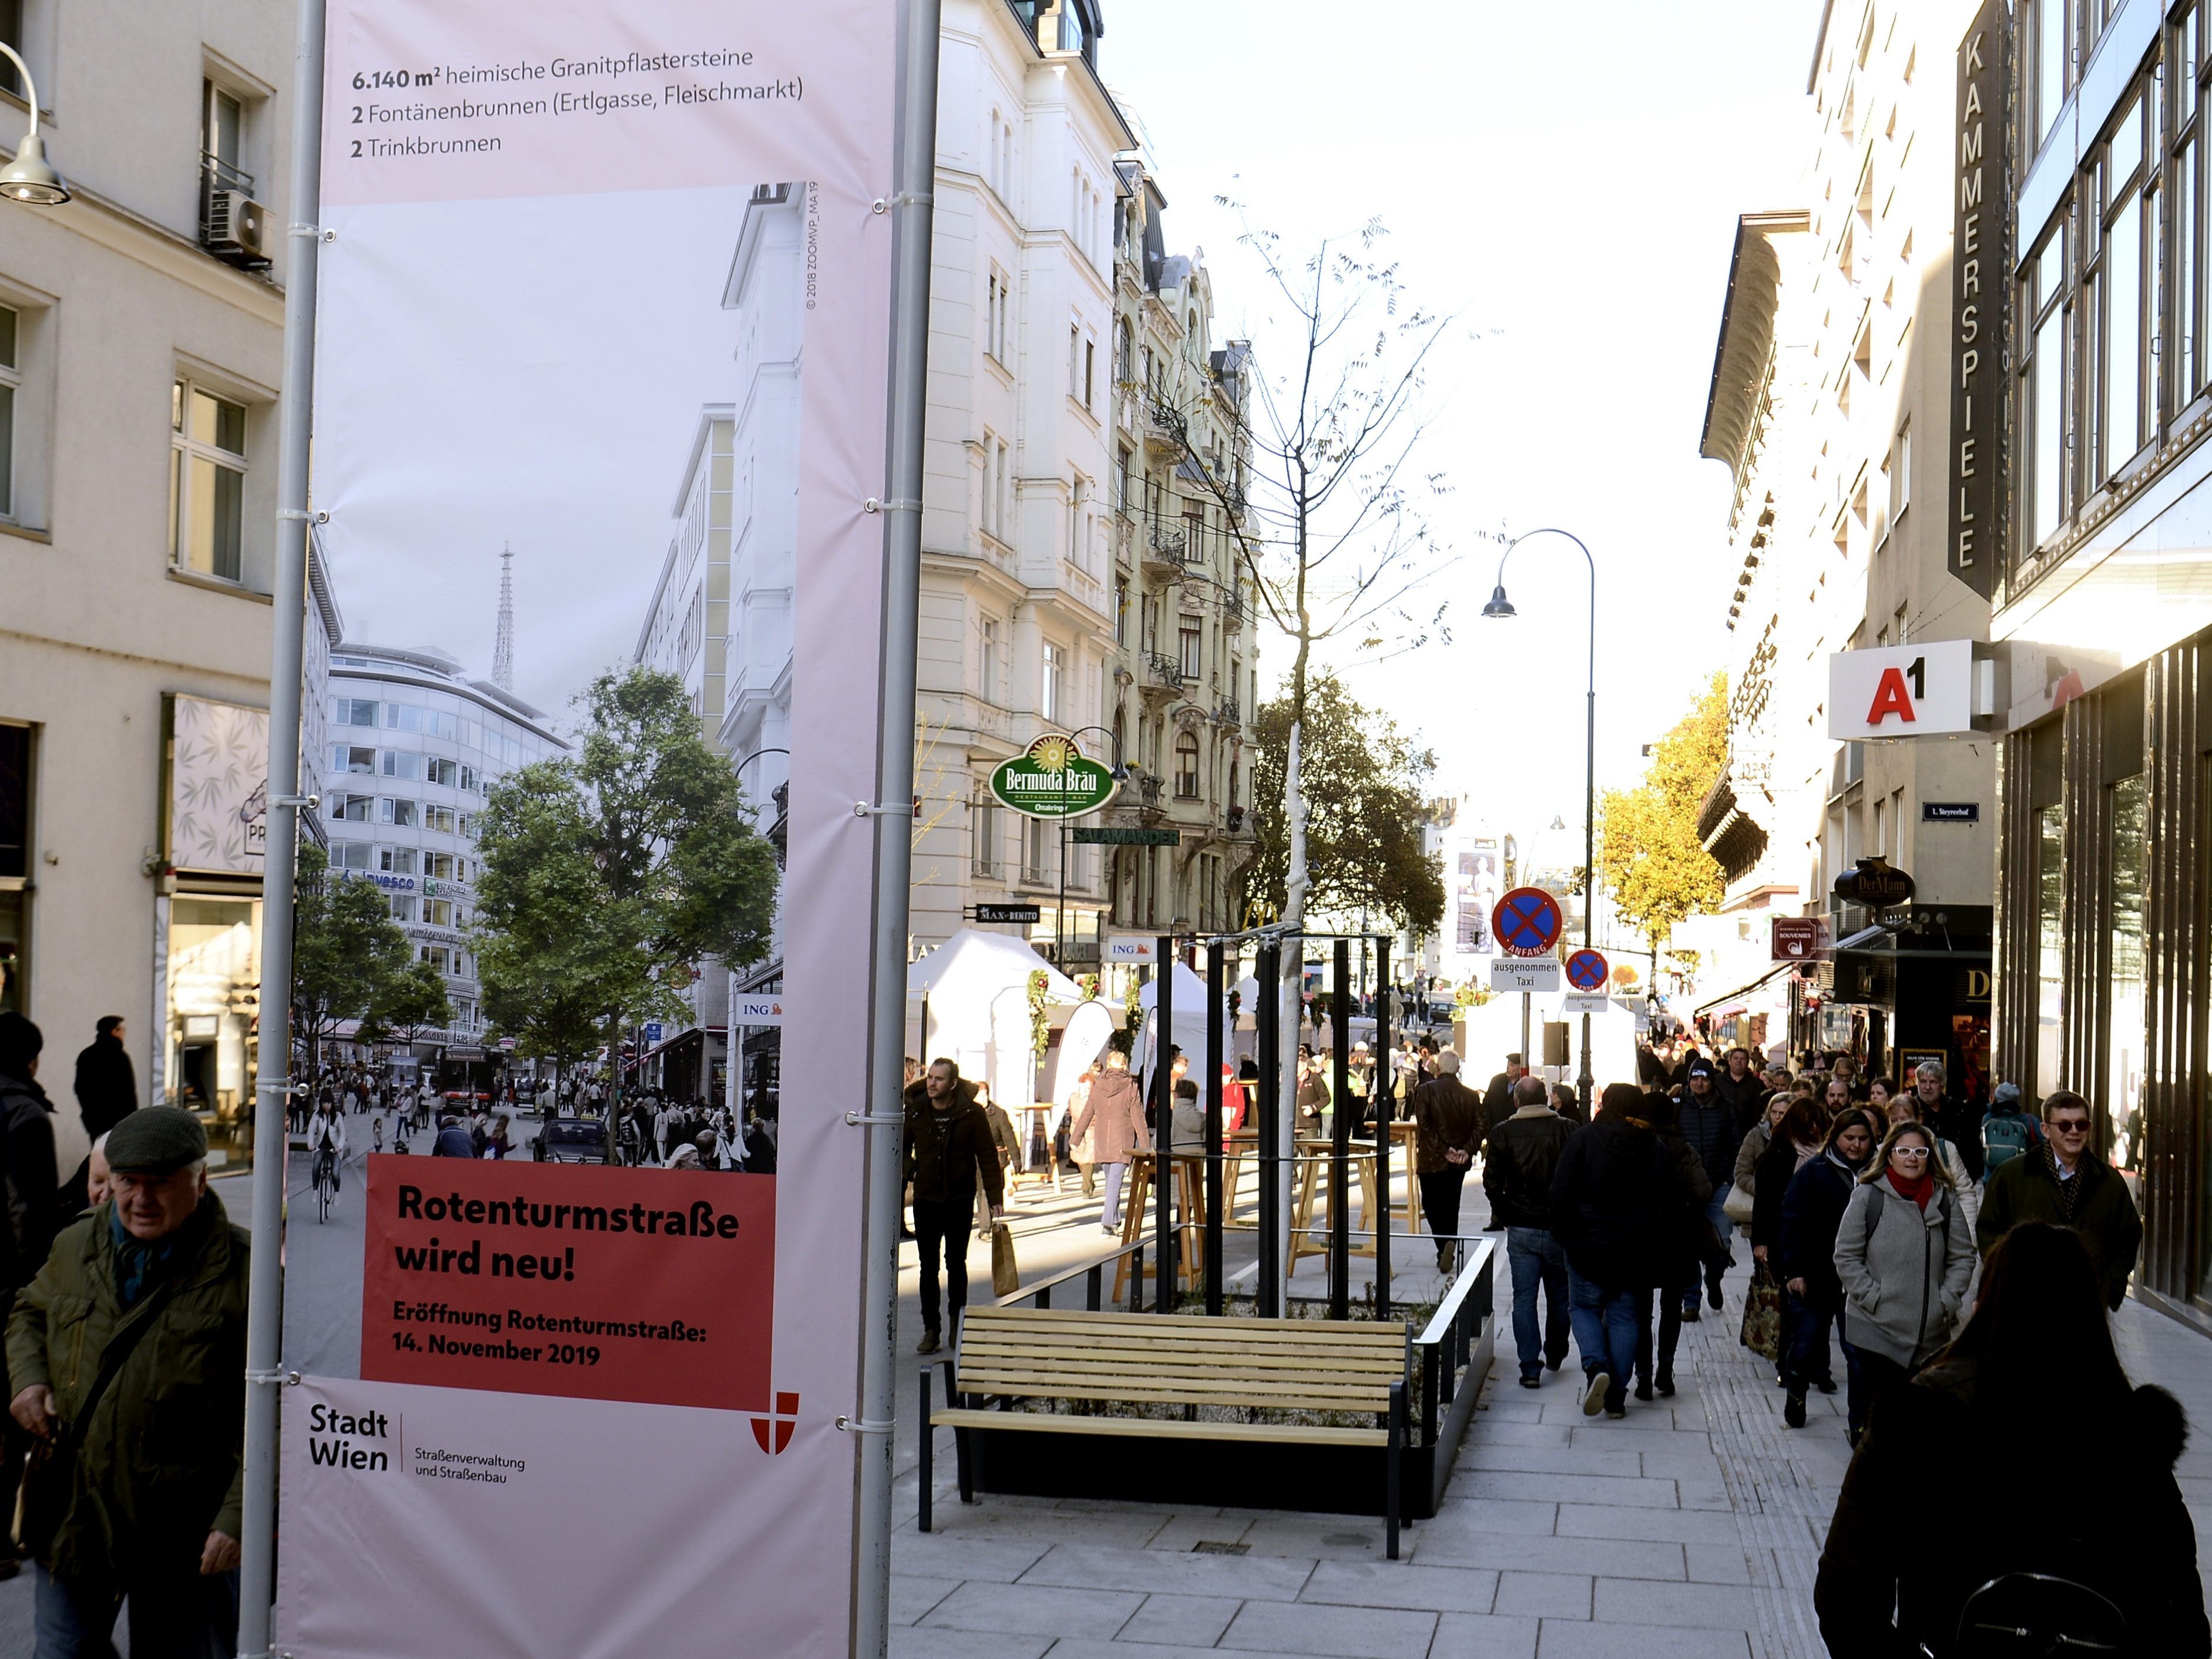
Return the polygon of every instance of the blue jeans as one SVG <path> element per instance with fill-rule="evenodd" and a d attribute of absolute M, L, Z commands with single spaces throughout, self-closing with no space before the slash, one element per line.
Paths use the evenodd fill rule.
<path fill-rule="evenodd" d="M 1555 1369 L 1564 1361 L 1568 1347 L 1569 1323 L 1568 1270 L 1564 1249 L 1547 1230 L 1510 1226 L 1505 1235 L 1513 1296 L 1512 1324 L 1521 1376 L 1534 1376 L 1547 1362 Z M 1540 1284 L 1544 1294 L 1546 1316 L 1540 1340 L 1537 1300 Z"/>
<path fill-rule="evenodd" d="M 195 1570 L 190 1576 L 136 1587 L 130 1592 L 131 1659 L 228 1659 L 236 1651 L 239 1572 L 200 1577 Z M 34 1564 L 34 1659 L 116 1659 L 112 1636 L 118 1609 L 114 1605 L 80 1599 L 64 1583 Z"/>
<path fill-rule="evenodd" d="M 1624 1395 L 1632 1371 L 1648 1292 L 1632 1288 L 1608 1288 L 1583 1277 L 1569 1267 L 1571 1322 L 1585 1374 L 1605 1370 L 1611 1379 L 1608 1399 Z"/>
<path fill-rule="evenodd" d="M 1842 1310 L 1822 1311 L 1812 1308 L 1802 1296 L 1792 1292 L 1785 1296 L 1783 1372 L 1786 1387 L 1797 1394 L 1832 1374 L 1827 1336 L 1832 1326 L 1844 1361 L 1849 1425 L 1855 1431 L 1864 1428 L 1869 1396 L 1857 1351 L 1841 1335 Z"/>
<path fill-rule="evenodd" d="M 1709 1264 L 1703 1264 L 1708 1272 L 1717 1272 L 1720 1262 L 1729 1258 L 1734 1224 L 1725 1213 L 1725 1202 L 1732 1190 L 1733 1182 L 1723 1182 L 1716 1187 L 1710 1198 L 1706 1215 L 1712 1226 L 1720 1248 L 1720 1255 Z M 1702 1285 L 1699 1276 L 1693 1275 L 1684 1290 L 1680 1304 L 1685 1312 L 1698 1307 Z"/>

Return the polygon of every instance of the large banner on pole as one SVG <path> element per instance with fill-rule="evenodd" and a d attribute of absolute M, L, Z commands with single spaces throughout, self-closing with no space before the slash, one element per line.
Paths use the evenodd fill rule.
<path fill-rule="evenodd" d="M 356 642 L 461 664 L 458 677 L 388 670 L 384 696 L 436 731 L 453 679 L 474 686 L 454 706 L 465 738 L 518 706 L 546 731 L 573 732 L 576 697 L 599 675 L 642 665 L 683 677 L 702 726 L 785 846 L 774 990 L 785 1008 L 774 1173 L 450 1159 L 386 1154 L 347 1165 L 335 1209 L 318 1221 L 298 1154 L 289 1177 L 285 1362 L 305 1379 L 283 1391 L 277 1644 L 299 1659 L 844 1653 L 850 1643 L 861 1264 L 865 1047 L 851 1010 L 869 978 L 869 893 L 878 681 L 891 235 L 895 0 L 329 0 L 313 492 L 319 541 Z M 460 836 L 453 927 L 467 941 L 469 796 L 497 776 L 383 751 L 362 735 L 331 766 L 376 769 L 332 833 L 334 868 L 386 869 L 429 828 Z M 722 1102 L 695 1049 L 697 1087 L 679 1091 L 693 1127 Z M 502 548 L 514 552 L 514 623 L 492 641 Z M 353 683 L 349 719 L 382 720 Z"/>

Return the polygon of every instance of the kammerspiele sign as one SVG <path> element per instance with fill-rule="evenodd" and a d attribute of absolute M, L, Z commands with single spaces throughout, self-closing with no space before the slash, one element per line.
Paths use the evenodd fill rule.
<path fill-rule="evenodd" d="M 1000 764 L 990 775 L 989 786 L 995 799 L 1016 812 L 1037 818 L 1067 819 L 1086 815 L 1107 805 L 1119 787 L 1109 767 L 1083 756 L 1072 737 L 1053 734 L 1037 738 L 1024 754 Z"/>

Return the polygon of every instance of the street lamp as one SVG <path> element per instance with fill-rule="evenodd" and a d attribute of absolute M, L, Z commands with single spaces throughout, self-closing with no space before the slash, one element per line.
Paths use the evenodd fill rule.
<path fill-rule="evenodd" d="M 39 129 L 40 103 L 30 69 L 20 53 L 3 42 L 0 42 L 0 55 L 12 63 L 22 80 L 29 115 L 29 125 L 12 161 L 0 171 L 0 196 L 31 205 L 49 206 L 64 204 L 71 200 L 71 193 L 57 171 L 47 161 Z"/>
<path fill-rule="evenodd" d="M 1589 572 L 1589 677 L 1586 705 L 1586 757 L 1584 906 L 1583 947 L 1592 947 L 1595 905 L 1595 571 L 1594 557 L 1580 538 L 1564 530 L 1545 527 L 1525 532 L 1509 544 L 1501 557 L 1492 597 L 1480 612 L 1486 618 L 1510 619 L 1517 615 L 1502 583 L 1506 562 L 1522 542 L 1543 534 L 1559 535 L 1573 543 L 1584 556 Z M 1583 1016 L 1581 1060 L 1577 1085 L 1585 1110 L 1595 1114 L 1594 1075 L 1590 1054 L 1591 1017 L 1587 1012 Z"/>

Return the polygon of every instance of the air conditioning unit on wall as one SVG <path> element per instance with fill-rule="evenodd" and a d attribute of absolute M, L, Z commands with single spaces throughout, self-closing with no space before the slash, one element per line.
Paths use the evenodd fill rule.
<path fill-rule="evenodd" d="M 210 190 L 203 242 L 208 251 L 233 263 L 251 267 L 264 266 L 272 261 L 274 234 L 269 208 L 239 190 Z"/>

